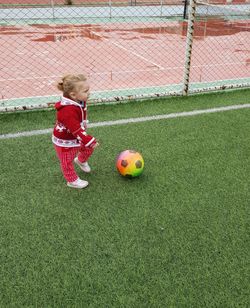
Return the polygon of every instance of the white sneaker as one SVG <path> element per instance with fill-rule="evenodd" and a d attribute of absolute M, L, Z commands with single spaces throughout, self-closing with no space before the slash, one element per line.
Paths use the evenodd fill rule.
<path fill-rule="evenodd" d="M 86 173 L 90 173 L 91 171 L 91 169 L 88 163 L 88 162 L 81 163 L 78 159 L 77 156 L 74 160 L 74 161 L 81 169 L 83 171 Z"/>
<path fill-rule="evenodd" d="M 88 186 L 88 181 L 82 180 L 79 178 L 78 179 L 72 182 L 67 182 L 67 186 L 74 188 L 78 188 L 80 189 L 84 188 Z"/>

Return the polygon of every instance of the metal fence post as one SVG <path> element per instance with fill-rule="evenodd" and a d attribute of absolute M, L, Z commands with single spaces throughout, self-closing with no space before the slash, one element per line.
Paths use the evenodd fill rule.
<path fill-rule="evenodd" d="M 161 0 L 160 4 L 161 8 L 161 12 L 160 16 L 162 17 L 163 4 L 163 0 Z"/>
<path fill-rule="evenodd" d="M 194 25 L 195 19 L 196 5 L 196 1 L 198 0 L 191 0 L 190 3 L 189 7 L 188 24 L 187 32 L 186 47 L 185 63 L 184 72 L 183 89 L 182 94 L 184 95 L 188 95 L 189 87 L 190 70 L 191 66 L 191 59 L 193 43 Z"/>
<path fill-rule="evenodd" d="M 109 13 L 111 19 L 112 17 L 112 0 L 109 0 L 109 6 L 110 12 Z"/>
<path fill-rule="evenodd" d="M 50 0 L 50 2 L 52 10 L 52 16 L 54 20 L 55 18 L 54 5 L 54 0 Z"/>
<path fill-rule="evenodd" d="M 187 19 L 187 15 L 188 11 L 187 13 L 188 4 L 188 0 L 184 0 L 184 7 L 183 18 L 184 20 Z"/>

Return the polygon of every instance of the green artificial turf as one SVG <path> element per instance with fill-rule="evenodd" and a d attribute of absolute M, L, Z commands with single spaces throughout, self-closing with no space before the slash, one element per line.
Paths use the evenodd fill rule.
<path fill-rule="evenodd" d="M 249 125 L 250 109 L 219 113 L 117 126 L 93 128 L 88 130 L 102 142 L 90 159 L 92 174 L 84 175 L 77 169 L 79 175 L 90 182 L 89 188 L 82 190 L 74 190 L 66 186 L 49 135 L 0 140 L 1 166 L 0 193 L 0 307 L 192 307 L 247 307 L 249 302 L 249 246 L 250 154 Z M 169 101 L 165 110 L 158 110 L 158 101 L 146 104 L 140 103 L 134 106 L 134 114 L 130 105 L 99 107 L 92 110 L 95 121 L 145 115 L 194 109 L 196 97 L 189 100 L 180 101 L 176 106 Z M 131 180 L 120 176 L 114 167 L 117 153 L 128 148 L 139 150 L 145 159 L 145 170 L 141 176 Z M 50 111 L 2 116 L 10 124 L 12 118 L 13 129 L 9 130 L 9 124 L 2 130 L 15 132 L 14 126 L 24 130 L 52 126 Z M 22 126 L 17 117 L 29 119 L 30 126 Z M 205 96 L 204 105 L 207 109 L 210 99 Z M 201 109 L 202 100 L 196 104 Z M 39 122 L 31 121 L 33 115 Z M 230 92 L 223 97 L 230 97 Z"/>
<path fill-rule="evenodd" d="M 103 105 L 89 106 L 89 119 L 91 123 L 100 121 L 115 120 L 123 118 L 138 117 L 161 114 L 194 110 L 199 109 L 204 109 L 229 105 L 249 103 L 250 89 L 246 89 L 244 90 L 239 90 L 216 93 L 208 94 L 201 94 L 185 97 L 172 97 L 161 99 L 122 103 L 115 105 Z M 0 113 L 0 134 L 10 133 L 20 131 L 49 128 L 53 127 L 55 120 L 55 110 L 49 110 L 9 113 Z"/>

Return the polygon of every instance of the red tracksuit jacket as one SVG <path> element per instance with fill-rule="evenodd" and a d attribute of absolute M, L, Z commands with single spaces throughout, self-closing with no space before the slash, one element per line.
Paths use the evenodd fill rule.
<path fill-rule="evenodd" d="M 52 142 L 56 145 L 62 147 L 77 147 L 81 146 L 90 147 L 94 146 L 96 143 L 96 139 L 92 136 L 87 134 L 85 130 L 87 121 L 87 109 L 86 102 L 78 103 L 68 98 L 62 97 L 61 101 L 57 102 L 55 105 L 57 112 L 57 120 L 54 127 L 52 138 Z"/>

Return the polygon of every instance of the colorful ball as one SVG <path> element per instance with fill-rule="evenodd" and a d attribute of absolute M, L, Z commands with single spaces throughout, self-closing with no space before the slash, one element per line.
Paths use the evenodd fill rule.
<path fill-rule="evenodd" d="M 139 176 L 143 172 L 144 166 L 144 161 L 142 156 L 139 152 L 132 150 L 125 150 L 118 155 L 116 162 L 116 166 L 118 171 L 121 175 L 126 177 L 133 178 Z"/>

